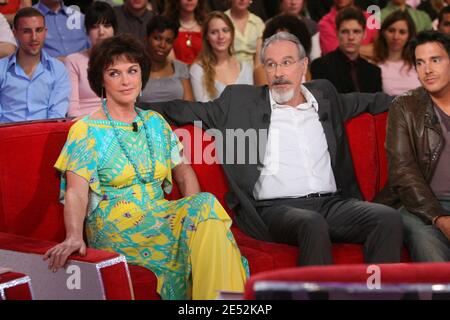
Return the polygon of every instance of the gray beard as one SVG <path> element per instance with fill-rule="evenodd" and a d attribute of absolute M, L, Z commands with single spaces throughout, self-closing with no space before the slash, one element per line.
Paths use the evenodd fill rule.
<path fill-rule="evenodd" d="M 290 89 L 286 91 L 282 92 L 278 92 L 277 90 L 273 89 L 271 91 L 272 97 L 277 104 L 283 104 L 293 99 L 295 91 L 294 89 Z"/>

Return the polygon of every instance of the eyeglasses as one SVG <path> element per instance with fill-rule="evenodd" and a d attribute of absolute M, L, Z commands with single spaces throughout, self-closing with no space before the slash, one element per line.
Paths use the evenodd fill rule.
<path fill-rule="evenodd" d="M 283 70 L 287 70 L 290 68 L 296 63 L 303 60 L 303 59 L 296 60 L 290 59 L 285 59 L 280 63 L 276 63 L 272 61 L 270 61 L 264 64 L 264 67 L 267 72 L 271 72 L 270 73 L 275 71 L 277 67 L 281 67 L 279 68 Z"/>

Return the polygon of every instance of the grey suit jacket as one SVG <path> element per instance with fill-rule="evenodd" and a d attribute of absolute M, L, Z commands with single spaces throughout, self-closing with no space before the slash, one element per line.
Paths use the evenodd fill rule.
<path fill-rule="evenodd" d="M 195 121 L 201 120 L 203 129 L 215 129 L 221 132 L 224 137 L 223 159 L 235 158 L 231 163 L 224 162 L 223 167 L 231 190 L 226 196 L 227 205 L 236 211 L 236 221 L 238 225 L 244 232 L 257 239 L 271 241 L 271 237 L 266 226 L 255 208 L 255 200 L 253 196 L 253 189 L 259 177 L 263 163 L 267 137 L 264 133 L 269 131 L 271 110 L 268 86 L 259 87 L 246 85 L 230 85 L 223 92 L 220 97 L 213 101 L 204 103 L 179 100 L 161 103 L 144 103 L 139 105 L 143 109 L 152 109 L 160 113 L 171 123 L 178 125 L 191 124 Z M 348 143 L 344 126 L 345 121 L 364 112 L 375 114 L 386 111 L 392 98 L 382 93 L 372 94 L 353 93 L 349 94 L 338 94 L 333 85 L 327 80 L 316 80 L 304 84 L 312 93 L 318 102 L 319 108 L 319 115 L 327 141 L 331 159 L 331 163 L 337 186 L 345 198 L 352 197 L 361 199 L 361 193 L 357 184 Z M 237 156 L 242 156 L 243 149 L 236 150 L 239 143 L 231 143 L 230 139 L 235 140 L 235 136 L 227 135 L 227 129 L 241 129 L 245 131 L 255 129 L 262 134 L 247 143 L 245 159 L 245 163 L 240 163 L 236 160 Z M 249 149 L 258 150 L 256 162 L 249 154 Z"/>

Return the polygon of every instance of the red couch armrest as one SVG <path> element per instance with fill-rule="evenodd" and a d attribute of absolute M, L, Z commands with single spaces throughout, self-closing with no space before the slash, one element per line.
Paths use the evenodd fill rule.
<path fill-rule="evenodd" d="M 47 262 L 42 260 L 43 254 L 57 243 L 40 240 L 0 232 L 0 259 L 3 263 L 3 267 L 10 268 L 28 275 L 33 283 L 34 298 L 41 299 L 133 299 L 133 294 L 128 267 L 124 256 L 114 253 L 88 248 L 86 256 L 71 255 L 66 269 L 61 269 L 54 273 L 48 270 Z"/>

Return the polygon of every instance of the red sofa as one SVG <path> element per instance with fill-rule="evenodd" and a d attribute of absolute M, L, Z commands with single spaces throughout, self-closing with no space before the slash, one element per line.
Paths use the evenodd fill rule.
<path fill-rule="evenodd" d="M 44 121 L 35 123 L 7 125 L 0 126 L 0 250 L 10 235 L 21 236 L 23 241 L 51 241 L 37 249 L 36 253 L 42 254 L 51 244 L 64 239 L 63 206 L 58 202 L 59 186 L 59 176 L 53 166 L 66 138 L 68 130 L 73 123 L 64 121 Z M 347 123 L 347 130 L 356 172 L 357 179 L 365 199 L 370 201 L 386 182 L 386 161 L 384 153 L 386 114 L 375 116 L 363 114 Z M 237 226 L 233 225 L 232 229 L 242 253 L 249 260 L 251 274 L 282 268 L 294 267 L 297 259 L 298 248 L 287 245 L 258 241 L 244 234 Z M 226 208 L 224 197 L 228 189 L 224 175 L 220 165 L 192 164 L 199 180 L 202 190 L 213 193 Z M 156 279 L 153 273 L 143 267 L 129 266 L 135 299 L 159 299 L 156 290 Z M 351 244 L 337 244 L 333 246 L 334 264 L 354 264 L 363 262 L 362 246 Z M 192 157 L 195 152 L 202 152 L 210 142 L 205 141 L 200 145 L 185 144 L 186 153 Z M 168 198 L 175 199 L 180 196 L 176 186 Z M 109 297 L 127 299 L 129 295 L 111 293 Z M 192 133 L 199 129 L 192 126 L 185 126 Z M 90 249 L 85 259 L 89 260 L 94 251 Z M 409 260 L 406 250 L 403 255 L 403 261 Z M 233 212 L 227 208 L 229 214 L 233 217 Z M 72 256 L 76 260 L 80 257 Z M 107 282 L 114 279 L 106 279 Z"/>

